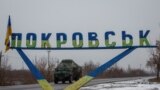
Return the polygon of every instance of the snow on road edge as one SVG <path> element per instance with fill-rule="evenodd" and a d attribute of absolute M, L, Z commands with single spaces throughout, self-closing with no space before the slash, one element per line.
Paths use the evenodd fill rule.
<path fill-rule="evenodd" d="M 145 78 L 141 79 L 128 81 L 115 82 L 111 83 L 107 83 L 95 85 L 93 86 L 83 87 L 79 90 L 160 90 L 160 84 L 156 83 L 152 83 L 148 82 L 148 79 L 150 78 Z"/>

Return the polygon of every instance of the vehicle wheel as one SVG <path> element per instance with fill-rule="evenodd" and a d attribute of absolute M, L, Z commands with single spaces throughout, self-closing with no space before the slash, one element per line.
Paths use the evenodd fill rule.
<path fill-rule="evenodd" d="M 80 75 L 76 75 L 75 80 L 76 81 L 80 79 Z"/>
<path fill-rule="evenodd" d="M 65 80 L 62 80 L 62 83 L 65 84 Z"/>
<path fill-rule="evenodd" d="M 58 82 L 58 80 L 54 80 L 54 83 L 57 84 Z"/>
<path fill-rule="evenodd" d="M 72 83 L 73 79 L 72 75 L 71 77 L 70 75 L 69 83 Z"/>
<path fill-rule="evenodd" d="M 75 81 L 79 80 L 79 77 L 77 77 L 76 76 Z"/>

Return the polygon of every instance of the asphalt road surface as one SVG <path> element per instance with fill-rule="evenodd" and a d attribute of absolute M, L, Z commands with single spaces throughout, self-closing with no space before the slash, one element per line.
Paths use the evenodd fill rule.
<path fill-rule="evenodd" d="M 101 79 L 95 79 L 91 81 L 91 82 L 84 86 L 89 86 L 99 84 L 112 82 L 125 81 L 138 79 L 143 78 L 147 78 L 145 77 L 131 77 L 127 78 L 115 78 Z M 38 84 L 34 84 L 30 85 L 22 85 L 8 86 L 0 86 L 0 90 L 42 90 L 39 86 Z M 54 85 L 54 83 L 51 83 L 52 87 L 53 85 L 55 89 L 56 90 L 62 90 L 67 86 L 69 85 L 67 81 L 66 84 L 61 84 L 63 83 L 56 84 Z"/>

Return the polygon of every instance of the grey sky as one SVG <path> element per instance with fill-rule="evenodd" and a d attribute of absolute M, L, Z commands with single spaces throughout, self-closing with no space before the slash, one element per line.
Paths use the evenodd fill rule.
<path fill-rule="evenodd" d="M 134 39 L 134 46 L 139 44 L 138 38 L 138 34 L 139 30 L 151 30 L 148 38 L 152 44 L 155 44 L 155 40 L 160 39 L 160 0 L 0 0 L 0 42 L 1 40 L 0 46 L 0 50 L 4 50 L 4 40 L 5 34 L 7 27 L 8 15 L 11 15 L 11 19 L 13 32 L 19 32 L 23 33 L 23 47 L 25 44 L 25 36 L 27 32 L 32 32 L 37 33 L 39 42 L 41 37 L 40 36 L 42 32 L 46 33 L 51 32 L 52 36 L 50 40 L 55 47 L 55 33 L 59 32 L 63 32 L 67 33 L 68 37 L 68 42 L 65 46 L 70 46 L 71 40 L 71 36 L 73 32 L 82 32 L 84 37 L 85 46 L 87 46 L 87 32 L 98 32 L 98 37 L 101 43 L 100 46 L 104 46 L 103 36 L 104 32 L 113 30 L 116 34 L 116 36 L 111 38 L 111 40 L 115 40 L 119 46 L 121 43 L 121 31 L 124 30 L 128 33 L 133 35 Z M 73 59 L 77 62 L 82 65 L 86 61 L 92 60 L 101 64 L 112 58 L 114 56 L 123 51 L 124 50 L 95 50 L 87 51 L 89 50 L 84 51 L 80 50 L 81 51 L 51 51 L 52 58 L 59 58 L 60 60 L 65 58 L 69 58 Z M 146 61 L 149 56 L 149 49 L 137 49 L 132 53 L 119 62 L 117 63 L 121 66 L 126 68 L 129 63 L 133 67 L 139 67 L 141 64 L 144 69 Z M 18 53 L 14 50 L 10 50 L 7 54 L 10 60 L 10 64 L 15 68 L 21 68 L 22 59 L 19 57 Z M 26 52 L 28 56 L 33 60 L 35 56 L 39 57 L 43 56 L 47 56 L 47 51 L 31 51 L 27 50 Z"/>

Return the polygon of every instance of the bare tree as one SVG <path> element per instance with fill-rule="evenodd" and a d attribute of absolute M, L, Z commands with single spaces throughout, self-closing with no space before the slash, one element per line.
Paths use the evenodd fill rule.
<path fill-rule="evenodd" d="M 0 85 L 6 85 L 11 84 L 11 82 L 9 78 L 10 77 L 9 74 L 10 76 L 11 67 L 8 63 L 8 57 L 6 56 L 5 55 L 2 59 L 2 51 L 0 54 L 0 65 L 1 63 L 0 68 Z"/>
<path fill-rule="evenodd" d="M 84 75 L 91 71 L 95 69 L 100 65 L 98 64 L 96 64 L 92 61 L 88 61 L 87 63 L 86 61 L 82 67 L 83 67 L 83 75 Z"/>
<path fill-rule="evenodd" d="M 43 75 L 45 75 L 47 66 L 47 59 L 43 57 L 44 58 L 40 58 L 40 60 L 36 61 L 35 62 L 36 66 L 40 71 Z"/>
<path fill-rule="evenodd" d="M 54 60 L 50 61 L 48 69 L 48 76 L 47 80 L 50 82 L 53 81 L 53 78 L 55 66 L 55 62 L 53 61 Z"/>
<path fill-rule="evenodd" d="M 55 63 L 53 59 L 49 61 L 48 68 L 47 66 L 47 62 L 48 64 L 47 58 L 43 57 L 44 58 L 39 58 L 41 59 L 35 62 L 36 64 L 36 66 L 45 77 L 49 82 L 52 81 L 53 81 L 53 75 L 55 67 Z"/>
<path fill-rule="evenodd" d="M 158 81 L 160 73 L 160 41 L 156 41 L 156 44 L 157 46 L 156 50 L 151 52 L 151 56 L 152 55 L 148 61 L 147 62 L 146 66 L 150 67 L 154 69 L 156 73 L 156 77 Z"/>

